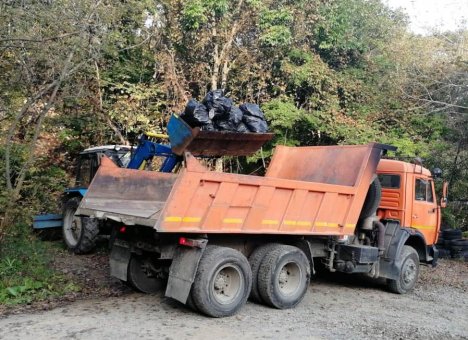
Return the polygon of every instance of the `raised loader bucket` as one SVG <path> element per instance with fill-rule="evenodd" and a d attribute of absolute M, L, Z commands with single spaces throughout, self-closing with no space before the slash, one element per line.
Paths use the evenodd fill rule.
<path fill-rule="evenodd" d="M 272 139 L 274 135 L 273 133 L 243 133 L 210 131 L 202 131 L 198 128 L 193 129 L 177 115 L 172 115 L 169 121 L 167 128 L 172 150 L 176 155 L 182 155 L 185 151 L 189 151 L 193 156 L 207 156 L 211 157 L 224 156 L 247 156 L 252 154 L 259 150 L 263 144 Z"/>
<path fill-rule="evenodd" d="M 101 219 L 109 219 L 124 223 L 128 225 L 138 224 L 142 225 L 153 226 L 157 220 L 162 209 L 177 178 L 177 174 L 144 171 L 120 168 L 105 156 L 101 161 L 100 167 L 86 193 L 77 211 L 77 215 L 83 215 L 95 217 Z"/>

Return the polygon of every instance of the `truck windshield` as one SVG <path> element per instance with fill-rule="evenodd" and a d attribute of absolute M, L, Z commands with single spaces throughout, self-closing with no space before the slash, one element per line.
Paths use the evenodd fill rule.
<path fill-rule="evenodd" d="M 382 187 L 384 188 L 399 189 L 400 187 L 400 175 L 392 174 L 379 174 L 378 177 L 380 181 Z"/>

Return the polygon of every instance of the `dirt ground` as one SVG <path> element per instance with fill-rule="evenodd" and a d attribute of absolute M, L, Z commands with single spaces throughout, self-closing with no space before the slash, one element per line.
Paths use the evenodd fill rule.
<path fill-rule="evenodd" d="M 120 282 L 109 277 L 107 252 L 102 251 L 96 254 L 85 256 L 64 255 L 54 261 L 54 266 L 64 274 L 76 280 L 84 287 L 82 291 L 59 299 L 13 308 L 0 307 L 0 339 L 134 339 L 182 339 L 186 338 L 205 339 L 225 338 L 230 339 L 278 339 L 282 338 L 335 339 L 468 339 L 468 263 L 443 259 L 437 268 L 423 267 L 417 288 L 410 294 L 398 295 L 387 292 L 382 282 L 377 282 L 347 275 L 334 275 L 318 276 L 314 278 L 302 303 L 294 309 L 280 311 L 250 302 L 235 316 L 222 319 L 207 318 L 160 294 L 150 296 L 133 292 Z"/>

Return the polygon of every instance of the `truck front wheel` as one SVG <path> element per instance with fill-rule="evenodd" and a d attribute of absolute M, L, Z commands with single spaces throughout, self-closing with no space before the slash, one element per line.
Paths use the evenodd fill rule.
<path fill-rule="evenodd" d="M 398 278 L 394 280 L 390 279 L 387 280 L 387 284 L 390 290 L 395 293 L 402 294 L 409 292 L 413 289 L 418 279 L 419 275 L 419 257 L 417 251 L 413 247 L 404 245 L 402 249 L 400 256 L 401 265 Z"/>
<path fill-rule="evenodd" d="M 246 302 L 250 292 L 252 283 L 252 275 L 249 263 L 243 254 L 233 249 L 225 247 L 208 246 L 205 251 L 200 261 L 192 288 L 192 293 L 193 303 L 199 311 L 213 317 L 223 317 L 235 314 Z"/>
<path fill-rule="evenodd" d="M 287 245 L 279 245 L 268 252 L 260 265 L 258 276 L 258 288 L 263 301 L 270 306 L 280 309 L 292 308 L 298 304 L 304 297 L 310 281 L 310 264 L 304 252 L 296 247 Z"/>

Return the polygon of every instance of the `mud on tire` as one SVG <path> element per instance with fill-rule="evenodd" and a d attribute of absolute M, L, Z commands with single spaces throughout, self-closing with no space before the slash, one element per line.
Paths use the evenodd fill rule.
<path fill-rule="evenodd" d="M 404 245 L 401 251 L 400 258 L 402 262 L 398 278 L 394 280 L 392 279 L 387 279 L 387 285 L 390 291 L 399 294 L 405 294 L 413 289 L 418 279 L 419 275 L 419 257 L 417 251 L 412 247 Z"/>
<path fill-rule="evenodd" d="M 249 263 L 251 267 L 252 273 L 252 287 L 249 298 L 255 302 L 261 303 L 262 301 L 258 287 L 258 274 L 260 266 L 266 254 L 276 247 L 280 246 L 280 244 L 274 243 L 270 243 L 268 244 L 262 245 L 256 248 L 249 257 Z"/>
<path fill-rule="evenodd" d="M 258 288 L 262 299 L 266 304 L 279 309 L 283 309 L 295 307 L 305 296 L 310 280 L 311 275 L 309 262 L 304 252 L 296 247 L 287 245 L 279 245 L 270 250 L 266 255 L 260 266 L 258 277 Z"/>
<path fill-rule="evenodd" d="M 223 317 L 232 315 L 239 311 L 246 302 L 250 293 L 252 282 L 252 275 L 249 263 L 243 254 L 231 248 L 214 246 L 208 246 L 205 251 L 200 261 L 191 291 L 193 302 L 197 309 L 204 314 L 214 317 Z"/>
<path fill-rule="evenodd" d="M 93 250 L 95 246 L 96 238 L 99 232 L 99 224 L 97 219 L 86 217 L 82 217 L 74 216 L 77 209 L 81 201 L 81 197 L 73 197 L 66 202 L 64 208 L 64 216 L 62 232 L 65 243 L 70 250 L 77 254 L 82 254 L 87 253 Z"/>

